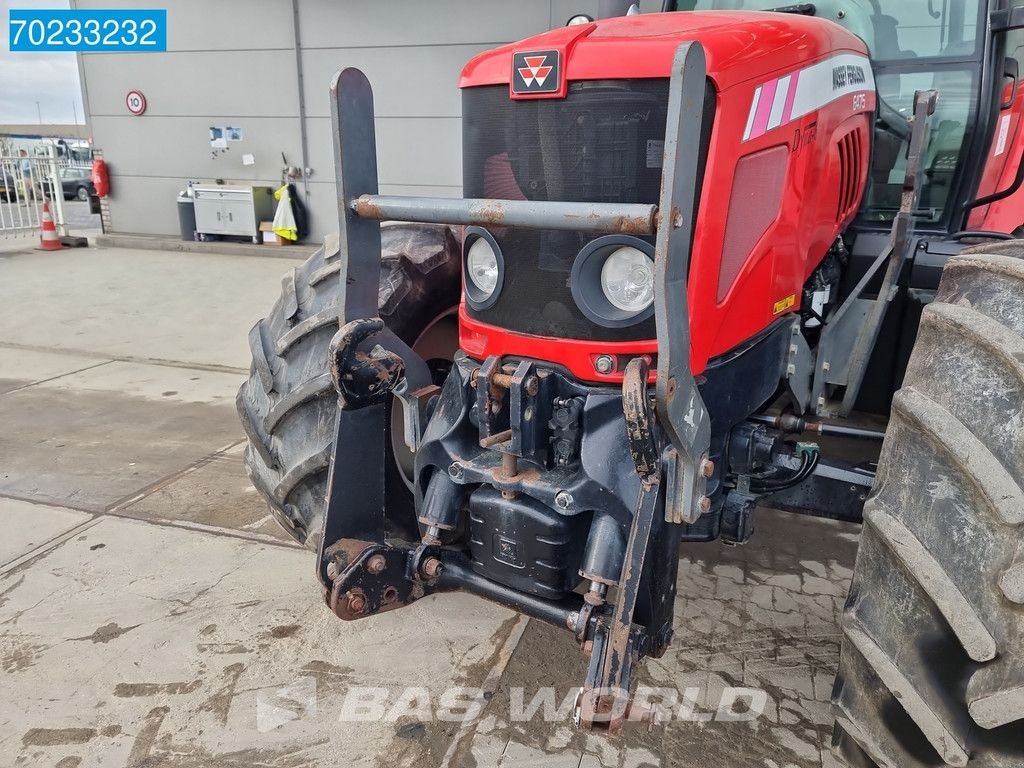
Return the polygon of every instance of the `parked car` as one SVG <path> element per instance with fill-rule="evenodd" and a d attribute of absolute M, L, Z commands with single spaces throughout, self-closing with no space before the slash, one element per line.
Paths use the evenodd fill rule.
<path fill-rule="evenodd" d="M 90 168 L 64 168 L 61 173 L 62 196 L 66 200 L 77 199 L 83 201 L 88 201 L 90 195 L 95 195 L 95 188 L 90 177 Z M 45 197 L 54 198 L 51 179 L 47 179 L 39 184 Z"/>
<path fill-rule="evenodd" d="M 13 177 L 9 173 L 3 172 L 0 175 L 0 200 L 7 202 L 15 200 L 18 196 L 16 183 Z"/>

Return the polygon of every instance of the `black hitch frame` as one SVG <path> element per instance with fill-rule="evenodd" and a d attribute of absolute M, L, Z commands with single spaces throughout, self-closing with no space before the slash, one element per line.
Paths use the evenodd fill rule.
<path fill-rule="evenodd" d="M 383 196 L 378 195 L 372 90 L 360 70 L 346 69 L 336 75 L 331 86 L 340 228 L 340 280 L 339 329 L 331 344 L 331 370 L 339 401 L 317 572 L 330 607 L 339 618 L 353 620 L 401 607 L 433 592 L 466 590 L 570 631 L 591 658 L 578 702 L 577 720 L 582 727 L 617 730 L 628 720 L 652 721 L 654 713 L 634 711 L 629 698 L 633 667 L 642 656 L 662 654 L 671 638 L 680 530 L 710 508 L 706 482 L 715 470 L 709 461 L 710 419 L 689 366 L 690 347 L 686 280 L 691 248 L 698 179 L 698 154 L 685 148 L 699 145 L 707 74 L 700 43 L 685 43 L 677 48 L 672 71 L 664 149 L 662 189 L 658 205 L 449 199 Z M 437 394 L 425 363 L 376 317 L 380 263 L 380 220 L 473 224 L 655 235 L 655 312 L 658 344 L 657 375 L 652 399 L 648 358 L 635 358 L 626 366 L 622 389 L 622 417 L 638 483 L 620 575 L 609 582 L 616 587 L 613 602 L 606 602 L 603 588 L 550 601 L 483 577 L 462 552 L 441 545 L 447 521 L 426 511 L 419 521 L 427 529 L 419 544 L 386 540 L 385 448 L 388 394 L 398 396 L 419 430 Z M 507 372 L 499 360 L 487 360 L 475 374 L 480 446 L 501 452 L 501 464 L 492 477 L 502 494 L 517 494 L 517 461 L 534 450 L 528 433 L 502 421 L 494 401 L 507 396 L 514 412 L 536 393 L 536 364 L 526 360 Z M 637 609 L 646 594 L 645 624 L 636 623 Z"/>

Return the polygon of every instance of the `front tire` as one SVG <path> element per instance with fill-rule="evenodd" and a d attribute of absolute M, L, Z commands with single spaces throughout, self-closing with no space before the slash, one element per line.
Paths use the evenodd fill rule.
<path fill-rule="evenodd" d="M 249 335 L 252 363 L 249 378 L 240 389 L 235 403 L 249 442 L 244 455 L 250 480 L 266 500 L 273 515 L 293 538 L 314 550 L 318 548 L 327 486 L 327 474 L 333 447 L 337 400 L 328 369 L 328 344 L 338 328 L 339 269 L 338 240 L 336 235 L 325 239 L 325 245 L 300 266 L 283 277 L 281 295 L 268 316 L 252 327 Z M 445 329 L 448 342 L 432 343 L 430 355 L 452 357 L 458 334 L 450 329 L 456 321 L 450 309 L 458 303 L 460 264 L 458 241 L 450 227 L 399 224 L 382 226 L 382 263 L 378 313 L 391 331 L 416 350 L 425 329 Z M 391 442 L 387 441 L 386 484 L 397 508 L 404 508 L 403 520 L 390 521 L 402 530 L 415 527 L 411 496 L 404 482 Z M 442 373 L 447 368 L 442 360 L 427 359 L 428 365 Z"/>
<path fill-rule="evenodd" d="M 865 506 L 865 521 L 852 584 L 842 622 L 843 643 L 833 700 L 836 717 L 836 745 L 852 765 L 910 767 L 949 765 L 992 768 L 1024 765 L 1024 426 L 1024 242 L 1006 241 L 974 248 L 948 261 L 936 299 L 925 309 L 902 389 L 896 394 L 873 492 Z"/>

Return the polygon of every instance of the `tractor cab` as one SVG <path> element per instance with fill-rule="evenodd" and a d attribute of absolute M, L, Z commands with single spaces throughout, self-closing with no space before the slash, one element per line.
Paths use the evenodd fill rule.
<path fill-rule="evenodd" d="M 781 7 L 777 0 L 680 0 L 677 10 L 779 10 L 829 19 L 857 35 L 868 45 L 879 101 L 869 183 L 856 226 L 868 230 L 887 229 L 899 208 L 909 139 L 913 97 L 916 91 L 934 89 L 939 93 L 930 139 L 922 164 L 924 175 L 915 227 L 924 231 L 952 233 L 967 228 L 968 218 L 973 229 L 1012 230 L 1024 223 L 1017 220 L 1007 229 L 985 222 L 985 213 L 970 202 L 1007 186 L 999 186 L 1000 178 L 1014 179 L 1019 159 L 1014 142 L 1024 97 L 1018 89 L 1019 61 L 1024 39 L 1018 29 L 990 38 L 986 33 L 991 12 L 1005 11 L 1004 3 L 979 0 L 897 0 L 832 0 Z"/>

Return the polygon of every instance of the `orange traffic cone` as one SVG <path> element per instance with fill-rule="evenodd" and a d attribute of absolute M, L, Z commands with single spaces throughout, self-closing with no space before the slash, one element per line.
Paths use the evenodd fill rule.
<path fill-rule="evenodd" d="M 47 201 L 44 201 L 42 209 L 41 220 L 41 240 L 38 250 L 61 250 L 63 246 L 58 236 L 55 225 L 53 221 Z"/>

